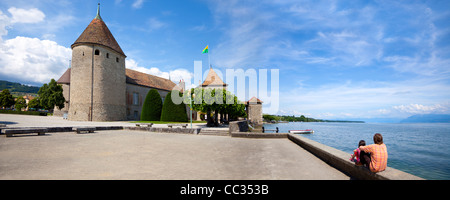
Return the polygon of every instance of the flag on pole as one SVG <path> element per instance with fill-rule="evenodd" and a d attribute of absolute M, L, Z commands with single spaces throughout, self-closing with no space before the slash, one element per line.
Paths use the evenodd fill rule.
<path fill-rule="evenodd" d="M 209 49 L 208 48 L 208 44 L 202 52 L 202 54 L 207 53 L 208 53 Z"/>

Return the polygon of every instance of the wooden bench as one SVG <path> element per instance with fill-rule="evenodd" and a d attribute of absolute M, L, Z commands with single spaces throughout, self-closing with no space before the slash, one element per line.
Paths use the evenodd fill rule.
<path fill-rule="evenodd" d="M 76 133 L 79 134 L 82 132 L 87 132 L 92 133 L 97 129 L 94 127 L 74 127 L 73 126 L 72 131 L 78 132 Z"/>
<path fill-rule="evenodd" d="M 153 123 L 136 123 L 137 128 L 138 127 L 143 126 L 152 127 Z"/>
<path fill-rule="evenodd" d="M 25 134 L 34 133 L 38 133 L 38 135 L 45 135 L 45 133 L 49 131 L 48 130 L 47 128 L 19 128 L 15 129 L 2 129 L 2 133 L 6 134 L 6 137 L 10 137 L 16 134 Z"/>
<path fill-rule="evenodd" d="M 181 127 L 185 128 L 189 125 L 187 124 L 167 124 L 168 127 L 171 128 L 174 126 L 181 126 Z"/>
<path fill-rule="evenodd" d="M 262 132 L 264 133 L 268 131 L 272 131 L 278 133 L 279 132 L 279 128 L 277 126 L 276 129 L 265 129 L 263 126 L 262 128 Z"/>

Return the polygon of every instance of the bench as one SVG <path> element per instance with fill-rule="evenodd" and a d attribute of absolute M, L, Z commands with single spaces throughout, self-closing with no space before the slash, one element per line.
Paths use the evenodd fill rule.
<path fill-rule="evenodd" d="M 272 131 L 278 133 L 279 132 L 279 128 L 277 126 L 276 129 L 265 129 L 263 126 L 262 128 L 262 132 L 265 133 L 267 131 Z"/>
<path fill-rule="evenodd" d="M 189 125 L 187 124 L 167 124 L 168 127 L 171 128 L 174 126 L 181 126 L 181 127 L 185 128 Z"/>
<path fill-rule="evenodd" d="M 143 126 L 152 127 L 153 123 L 136 123 L 137 128 L 138 127 Z"/>
<path fill-rule="evenodd" d="M 2 129 L 2 133 L 6 134 L 6 137 L 11 137 L 16 134 L 25 134 L 34 133 L 38 133 L 38 135 L 45 135 L 45 133 L 49 131 L 48 130 L 47 128 L 20 128 L 16 129 Z"/>
<path fill-rule="evenodd" d="M 79 134 L 82 132 L 87 132 L 92 133 L 97 129 L 94 127 L 74 127 L 73 126 L 72 131 L 78 132 L 76 133 Z"/>

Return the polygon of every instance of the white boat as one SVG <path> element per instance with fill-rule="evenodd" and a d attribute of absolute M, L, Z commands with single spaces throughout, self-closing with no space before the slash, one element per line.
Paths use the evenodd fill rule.
<path fill-rule="evenodd" d="M 315 132 L 311 129 L 307 129 L 305 130 L 289 130 L 289 133 L 300 134 L 310 134 Z"/>

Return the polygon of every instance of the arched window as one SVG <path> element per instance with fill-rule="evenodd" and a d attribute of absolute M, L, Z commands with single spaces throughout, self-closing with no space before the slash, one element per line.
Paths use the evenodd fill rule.
<path fill-rule="evenodd" d="M 95 55 L 100 55 L 100 52 L 97 48 L 95 51 Z"/>

